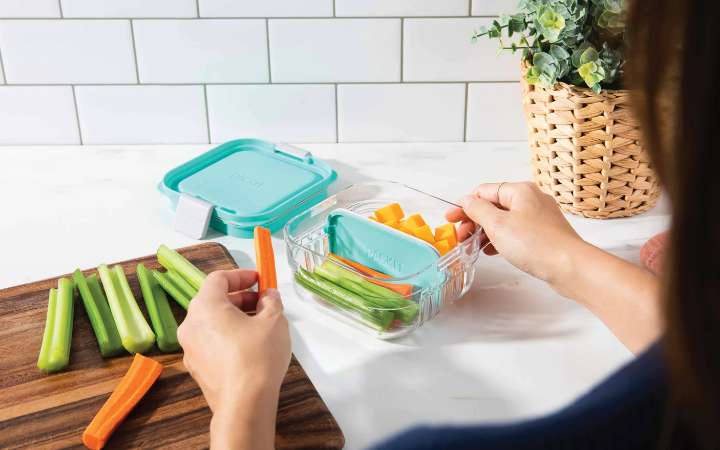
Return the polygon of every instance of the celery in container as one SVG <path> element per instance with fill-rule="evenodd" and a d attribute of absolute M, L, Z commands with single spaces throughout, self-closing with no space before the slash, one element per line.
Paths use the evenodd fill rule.
<path fill-rule="evenodd" d="M 69 362 L 74 313 L 73 298 L 73 284 L 71 280 L 66 278 L 59 278 L 57 289 L 51 289 L 49 293 L 48 307 L 45 327 L 37 367 L 41 370 L 48 373 L 61 370 L 68 366 Z"/>
<path fill-rule="evenodd" d="M 104 264 L 98 267 L 98 272 L 108 299 L 111 311 L 119 332 L 123 346 L 129 353 L 142 353 L 148 351 L 153 345 L 155 341 L 155 336 L 143 315 L 128 284 L 123 268 L 117 265 L 110 269 Z"/>

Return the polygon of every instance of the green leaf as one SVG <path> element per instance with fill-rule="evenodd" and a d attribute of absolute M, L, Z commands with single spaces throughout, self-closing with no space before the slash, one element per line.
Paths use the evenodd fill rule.
<path fill-rule="evenodd" d="M 546 6 L 538 11 L 538 16 L 536 21 L 538 29 L 547 40 L 549 42 L 555 42 L 558 40 L 561 33 L 565 27 L 565 18 L 560 14 L 551 8 Z"/>
<path fill-rule="evenodd" d="M 594 62 L 598 60 L 599 56 L 598 52 L 596 51 L 594 47 L 591 46 L 581 53 L 580 58 L 580 65 L 583 65 L 589 62 Z"/>
<path fill-rule="evenodd" d="M 544 71 L 547 66 L 556 64 L 557 62 L 555 58 L 549 54 L 543 52 L 539 52 L 534 54 L 533 59 L 533 66 L 540 70 L 540 71 Z"/>
<path fill-rule="evenodd" d="M 550 48 L 549 53 L 558 60 L 560 61 L 568 59 L 570 57 L 570 53 L 562 47 L 557 45 L 551 45 Z"/>

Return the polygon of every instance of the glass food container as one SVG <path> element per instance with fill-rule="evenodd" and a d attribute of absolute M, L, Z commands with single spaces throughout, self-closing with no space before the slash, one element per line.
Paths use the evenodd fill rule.
<path fill-rule="evenodd" d="M 394 276 L 374 272 L 369 264 L 359 264 L 346 258 L 335 257 L 331 250 L 333 244 L 328 225 L 334 215 L 341 211 L 366 221 L 375 211 L 392 203 L 399 203 L 406 214 L 420 213 L 429 225 L 436 227 L 446 223 L 445 212 L 455 204 L 399 183 L 384 181 L 371 181 L 351 186 L 292 218 L 284 227 L 284 238 L 286 243 L 289 263 L 293 272 L 295 288 L 300 297 L 339 320 L 382 339 L 392 339 L 409 334 L 436 315 L 444 305 L 454 302 L 468 291 L 475 274 L 475 263 L 481 251 L 480 231 L 479 226 L 471 235 L 442 256 L 438 253 L 426 263 L 413 259 L 413 272 Z M 372 246 L 372 243 L 355 240 L 352 245 L 360 247 Z M 413 237 L 417 244 L 435 248 Z M 401 240 L 403 232 L 393 230 Z M 388 226 L 373 223 L 372 226 Z"/>

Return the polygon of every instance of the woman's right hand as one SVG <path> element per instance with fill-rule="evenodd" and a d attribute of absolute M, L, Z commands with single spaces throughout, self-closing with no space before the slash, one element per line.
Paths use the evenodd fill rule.
<path fill-rule="evenodd" d="M 529 182 L 513 183 L 500 183 L 480 184 L 472 194 L 464 197 L 460 202 L 462 208 L 453 208 L 446 213 L 447 219 L 453 222 L 462 222 L 459 232 L 460 238 L 466 237 L 475 223 L 481 226 L 489 242 L 484 252 L 490 255 L 498 253 L 516 267 L 557 287 L 558 280 L 571 262 L 570 258 L 580 248 L 587 245 L 576 233 L 565 218 L 552 198 L 544 193 L 535 185 Z"/>

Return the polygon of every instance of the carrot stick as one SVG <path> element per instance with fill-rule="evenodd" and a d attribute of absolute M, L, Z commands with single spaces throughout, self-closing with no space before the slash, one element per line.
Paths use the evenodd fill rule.
<path fill-rule="evenodd" d="M 150 358 L 146 357 L 136 354 L 130 367 L 108 399 L 95 416 L 82 435 L 82 439 L 85 446 L 90 449 L 102 449 L 112 433 L 147 392 L 159 376 L 163 369 L 162 364 Z"/>
<path fill-rule="evenodd" d="M 332 253 L 329 253 L 329 257 L 337 260 L 355 269 L 365 275 L 377 278 L 391 279 L 391 277 L 385 274 L 365 266 L 361 264 L 342 257 Z M 409 284 L 400 284 L 387 282 L 383 282 L 378 280 L 368 279 L 368 281 L 396 292 L 406 297 L 411 295 L 413 291 L 413 286 Z"/>
<path fill-rule="evenodd" d="M 258 274 L 258 292 L 261 297 L 265 289 L 272 288 L 277 289 L 277 279 L 275 265 L 275 261 L 270 232 L 267 228 L 257 226 L 254 230 L 254 239 L 256 258 L 256 263 Z"/>

